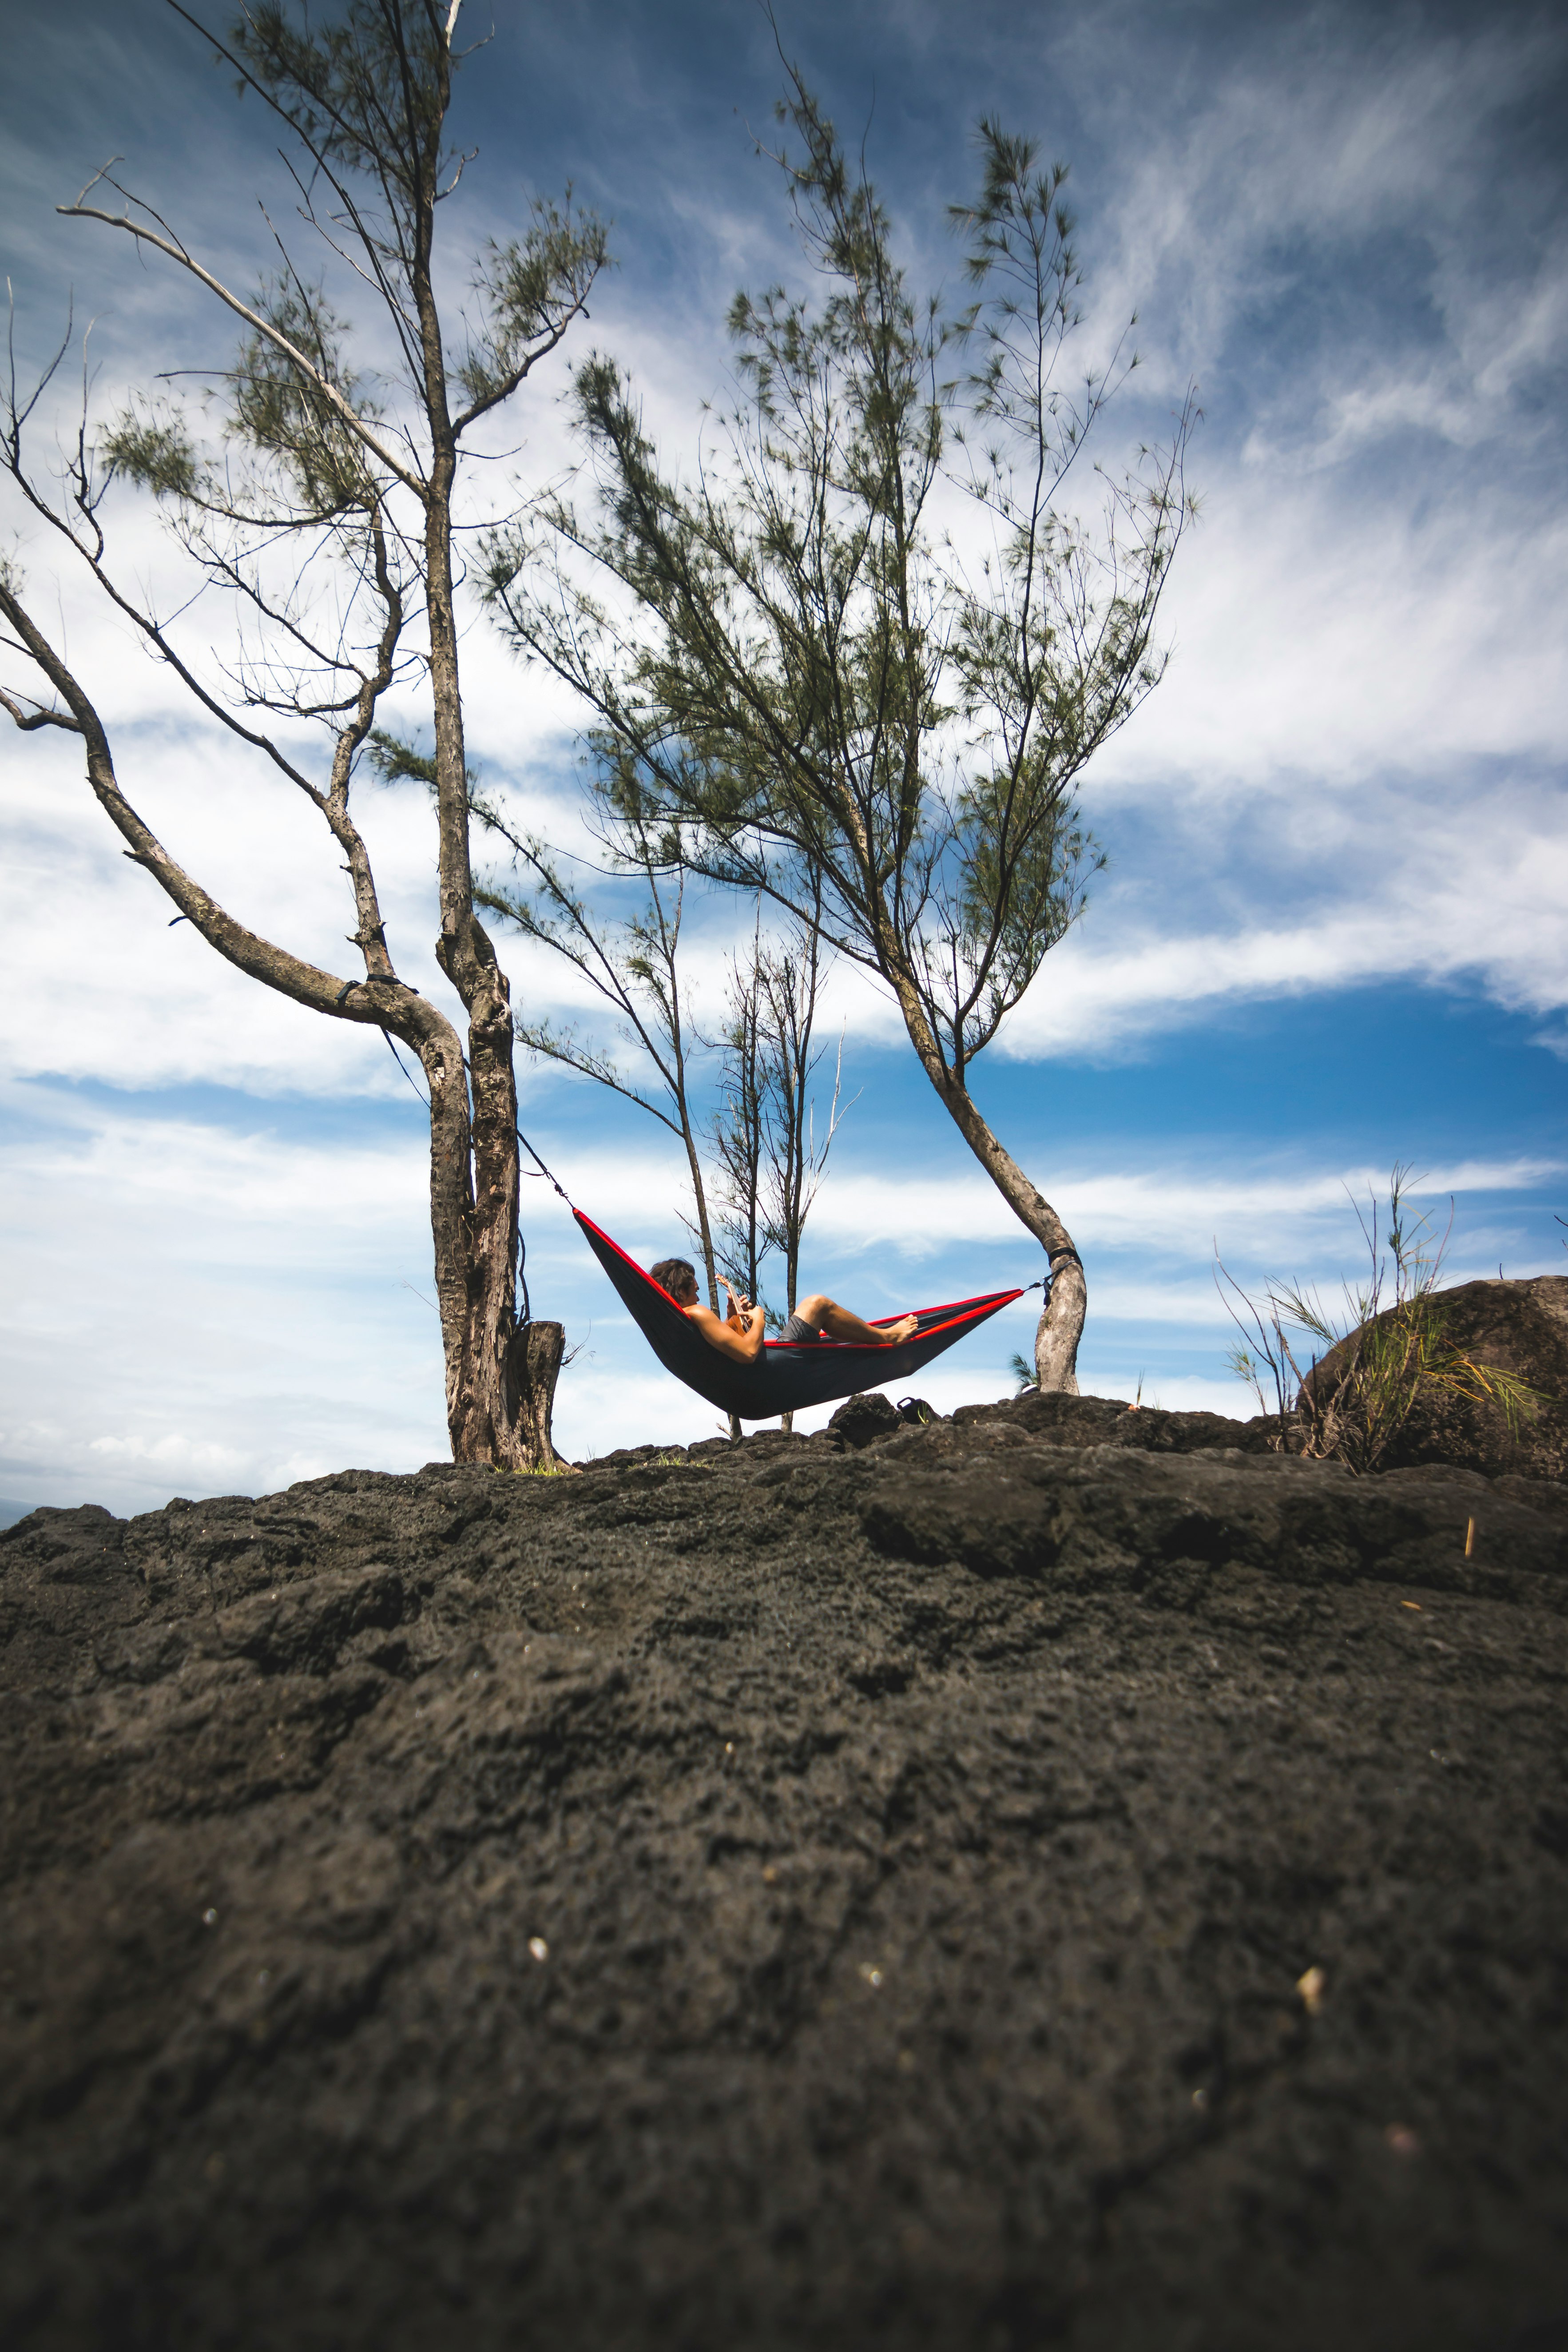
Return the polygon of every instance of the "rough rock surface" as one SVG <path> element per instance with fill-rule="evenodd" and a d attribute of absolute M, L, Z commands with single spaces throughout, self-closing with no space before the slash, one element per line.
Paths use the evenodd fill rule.
<path fill-rule="evenodd" d="M 1385 1469 L 1438 1463 L 1472 1469 L 1489 1476 L 1511 1474 L 1544 1478 L 1568 1479 L 1568 1276 L 1540 1276 L 1527 1279 L 1476 1281 L 1439 1292 L 1446 1338 L 1477 1361 L 1511 1371 L 1527 1382 L 1543 1401 L 1512 1431 L 1500 1407 L 1428 1389 L 1420 1398 L 1386 1456 Z M 1325 1358 L 1324 1371 L 1332 1369 L 1338 1350 Z"/>
<path fill-rule="evenodd" d="M 1568 2304 L 1568 1490 L 1429 1469 L 1368 1479 L 1261 1452 L 1259 1433 L 1220 1421 L 1049 1397 L 843 1443 L 769 1435 L 536 1480 L 439 1466 L 407 1479 L 350 1472 L 264 1499 L 183 1503 L 125 1524 L 94 1509 L 36 1513 L 0 1539 L 4 1876 L 0 2338 L 12 2348 L 528 2347 L 528 2352 L 1556 2352 Z"/>

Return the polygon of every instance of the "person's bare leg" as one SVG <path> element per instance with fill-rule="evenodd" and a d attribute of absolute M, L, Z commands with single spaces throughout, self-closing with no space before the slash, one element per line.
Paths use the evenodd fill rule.
<path fill-rule="evenodd" d="M 810 1326 L 834 1339 L 868 1346 L 893 1345 L 912 1336 L 918 1328 L 918 1318 L 911 1315 L 890 1326 L 871 1326 L 824 1294 L 812 1294 L 796 1305 L 795 1313 Z"/>

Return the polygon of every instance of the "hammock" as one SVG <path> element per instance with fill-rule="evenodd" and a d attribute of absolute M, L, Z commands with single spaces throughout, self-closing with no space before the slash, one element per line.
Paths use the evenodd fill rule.
<path fill-rule="evenodd" d="M 917 1332 L 898 1345 L 879 1347 L 822 1339 L 807 1342 L 765 1341 L 758 1358 L 747 1364 L 727 1357 L 710 1345 L 673 1298 L 586 1216 L 573 1207 L 572 1215 L 663 1367 L 720 1410 L 745 1419 L 763 1419 L 851 1395 L 869 1385 L 905 1381 L 971 1330 L 1023 1294 L 1019 1287 L 919 1310 Z"/>

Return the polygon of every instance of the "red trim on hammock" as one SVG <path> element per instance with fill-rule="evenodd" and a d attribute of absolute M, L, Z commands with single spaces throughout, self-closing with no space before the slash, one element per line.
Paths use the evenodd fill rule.
<path fill-rule="evenodd" d="M 958 1303 L 970 1311 L 955 1313 L 941 1323 L 925 1324 L 909 1339 L 921 1340 L 972 1320 L 980 1319 L 1025 1294 L 1021 1287 Z M 884 1350 L 862 1342 L 849 1342 L 821 1337 L 812 1341 L 764 1340 L 763 1349 L 785 1349 L 791 1351 L 812 1349 L 879 1355 Z M 869 1318 L 878 1324 L 888 1324 L 902 1319 L 896 1316 Z M 942 1307 L 914 1311 L 928 1313 L 942 1313 Z"/>
<path fill-rule="evenodd" d="M 980 1314 L 993 1312 L 1026 1294 L 1022 1286 L 1009 1291 L 975 1297 L 914 1312 L 949 1314 L 948 1321 L 926 1326 L 910 1338 L 922 1340 L 940 1331 L 951 1329 Z M 685 1309 L 648 1272 L 629 1256 L 618 1244 L 582 1211 L 574 1207 L 572 1213 L 578 1223 L 593 1231 L 645 1283 L 685 1319 Z M 880 1354 L 882 1350 L 864 1343 L 819 1338 L 810 1341 L 763 1340 L 763 1349 L 831 1349 L 836 1351 Z M 897 1315 L 868 1319 L 880 1325 L 902 1319 Z"/>
<path fill-rule="evenodd" d="M 650 1288 L 665 1299 L 678 1314 L 684 1315 L 684 1309 L 663 1286 L 655 1281 L 652 1276 L 624 1251 L 617 1243 L 583 1212 L 574 1207 L 571 1213 L 580 1224 L 592 1230 Z"/>

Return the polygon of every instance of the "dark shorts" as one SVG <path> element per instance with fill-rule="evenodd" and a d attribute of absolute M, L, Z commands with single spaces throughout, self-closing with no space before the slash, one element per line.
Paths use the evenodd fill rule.
<path fill-rule="evenodd" d="M 798 1314 L 792 1314 L 779 1334 L 782 1343 L 796 1344 L 818 1342 L 822 1336 L 820 1331 L 810 1326 Z"/>

